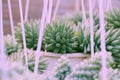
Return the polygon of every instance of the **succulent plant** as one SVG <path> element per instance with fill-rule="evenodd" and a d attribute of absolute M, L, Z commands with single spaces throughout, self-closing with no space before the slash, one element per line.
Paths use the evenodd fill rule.
<path fill-rule="evenodd" d="M 41 74 L 45 71 L 43 70 L 46 70 L 47 66 L 47 59 L 41 56 L 39 59 L 39 63 L 38 66 L 39 64 L 38 69 L 38 73 Z M 32 54 L 28 56 L 29 60 L 28 58 L 28 65 L 29 71 L 30 69 L 33 73 L 35 64 L 35 59 L 34 54 Z M 29 54 L 30 54 L 30 53 L 29 52 Z"/>
<path fill-rule="evenodd" d="M 14 54 L 10 54 L 12 55 L 8 56 L 8 58 L 7 58 L 10 63 L 17 62 L 23 62 L 24 58 L 24 55 L 23 51 L 19 50 L 17 50 L 19 51 Z"/>
<path fill-rule="evenodd" d="M 120 51 L 119 48 L 120 50 L 120 30 L 118 29 L 114 29 L 112 26 L 110 29 L 106 30 L 106 35 L 105 33 L 106 37 L 106 40 L 105 38 L 106 44 L 106 50 L 112 53 L 113 59 L 114 57 L 115 62 L 120 63 L 119 57 L 120 59 L 120 53 L 119 55 Z M 78 38 L 77 36 L 78 47 L 76 48 L 78 52 L 87 53 L 91 53 L 90 44 L 90 35 L 89 26 L 85 27 L 81 27 L 83 26 L 79 27 L 77 34 Z M 95 32 L 94 30 L 94 52 L 98 52 L 101 51 L 100 44 L 100 29 L 97 30 L 97 28 Z"/>
<path fill-rule="evenodd" d="M 119 18 L 120 14 L 120 9 L 115 8 L 113 9 L 109 10 L 111 11 L 106 12 L 105 19 L 108 26 L 106 27 L 108 28 L 112 27 L 116 28 L 120 28 L 120 22 L 119 24 L 120 20 L 120 16 Z"/>
<path fill-rule="evenodd" d="M 99 73 L 101 69 L 102 64 L 101 66 L 101 53 L 97 53 L 94 55 L 95 56 L 91 58 L 83 61 L 84 62 L 80 62 L 80 64 L 76 65 L 75 69 L 72 71 L 72 73 L 64 80 L 95 80 L 99 78 L 100 77 Z M 108 54 L 107 57 L 107 66 L 109 69 L 111 62 L 112 64 L 113 60 L 110 54 Z"/>
<path fill-rule="evenodd" d="M 10 43 L 6 43 L 6 52 L 8 56 L 12 54 L 13 53 L 17 52 L 18 50 L 18 45 L 15 45 Z"/>
<path fill-rule="evenodd" d="M 80 13 L 74 13 L 73 16 L 72 15 L 70 20 L 73 21 L 77 26 L 78 22 L 82 22 L 82 14 Z"/>
<path fill-rule="evenodd" d="M 89 53 L 90 53 L 90 33 L 86 32 L 88 29 L 86 28 L 88 28 L 87 26 L 84 30 L 82 27 L 79 27 L 78 32 L 77 30 L 75 34 L 77 37 L 78 47 L 76 48 L 78 52 Z M 89 45 L 89 46 L 88 47 L 88 45 Z M 89 50 L 88 51 L 88 49 L 89 49 Z"/>
<path fill-rule="evenodd" d="M 29 50 L 30 49 L 36 50 L 37 46 L 39 31 L 39 26 L 40 22 L 37 20 L 32 20 L 30 21 L 24 22 L 25 35 L 26 41 L 26 46 Z M 23 42 L 22 33 L 21 24 L 18 24 L 18 26 L 16 26 L 16 30 L 15 33 L 16 39 L 18 43 L 19 44 L 23 46 Z"/>
<path fill-rule="evenodd" d="M 44 36 L 43 41 L 44 47 L 47 51 L 57 53 L 63 54 L 66 53 L 70 53 L 75 52 L 75 48 L 77 47 L 76 37 L 74 36 L 74 32 L 72 28 L 66 24 L 65 23 L 57 22 L 53 22 L 53 23 L 47 26 L 44 32 Z"/>
<path fill-rule="evenodd" d="M 12 36 L 8 34 L 8 35 L 4 37 L 5 41 L 5 46 L 6 52 L 8 56 L 12 54 L 17 52 L 19 50 L 19 46 L 17 44 L 13 43 Z"/>
<path fill-rule="evenodd" d="M 115 61 L 119 63 L 120 63 L 120 59 L 119 61 L 120 56 L 119 53 L 120 53 L 119 48 L 120 50 L 120 41 L 119 43 L 120 39 L 120 36 L 119 38 L 120 34 L 120 30 L 118 29 L 110 29 L 108 33 L 106 33 L 106 37 L 107 35 L 106 40 L 106 44 L 107 46 L 106 47 L 107 51 L 111 51 L 112 52 L 112 56 L 113 56 Z M 112 37 L 109 37 L 110 36 Z"/>
<path fill-rule="evenodd" d="M 83 19 L 82 18 L 82 13 L 80 12 L 76 12 L 78 13 L 72 13 L 74 14 L 68 17 L 71 22 L 72 20 L 74 24 L 78 25 L 78 23 L 82 23 Z M 99 23 L 99 18 L 97 14 L 97 12 L 94 12 L 93 16 L 94 24 L 94 25 L 98 25 Z M 86 15 L 87 21 L 89 18 L 89 13 L 87 11 Z"/>
<path fill-rule="evenodd" d="M 70 74 L 72 70 L 71 69 L 70 62 L 69 64 L 69 59 L 67 57 L 63 56 L 62 55 L 60 59 L 59 59 L 57 64 L 54 70 L 54 74 L 57 79 L 58 80 L 64 80 L 66 76 Z"/>
<path fill-rule="evenodd" d="M 75 36 L 77 36 L 77 39 L 76 40 L 78 44 L 76 49 L 78 52 L 85 53 L 91 53 L 91 51 L 90 46 L 91 48 L 90 43 L 90 27 L 88 26 L 83 25 L 85 24 L 81 24 L 77 26 L 77 29 L 75 33 Z M 94 28 L 95 32 L 94 30 L 94 44 L 95 42 L 94 46 L 94 50 L 95 52 L 99 52 L 100 50 L 100 32 L 98 28 L 100 28 L 96 25 Z"/>
<path fill-rule="evenodd" d="M 120 62 L 119 57 L 120 59 L 120 53 L 119 55 L 120 51 L 119 48 L 120 50 L 120 30 L 118 29 L 116 29 L 112 27 L 107 30 L 106 31 L 106 40 L 105 38 L 106 42 L 106 50 L 112 53 L 112 57 L 113 57 L 115 62 L 112 64 L 113 68 L 117 68 L 120 69 Z M 78 37 L 77 36 L 78 45 L 77 50 L 78 52 L 87 53 L 91 53 L 90 44 L 90 33 L 89 28 L 85 27 L 79 27 L 77 35 Z M 97 30 L 97 28 L 95 32 L 94 30 L 94 52 L 98 52 L 101 51 L 100 44 L 100 29 Z"/>
<path fill-rule="evenodd" d="M 18 62 L 14 62 L 7 65 L 9 66 L 7 70 L 6 77 L 5 74 L 1 73 L 0 74 L 0 80 L 3 80 L 1 76 L 5 76 L 8 80 L 40 80 L 39 75 L 38 77 L 38 73 L 35 77 L 34 74 L 27 70 L 26 68 L 22 63 Z M 1 70 L 3 68 L 0 68 L 0 72 Z"/>
<path fill-rule="evenodd" d="M 11 63 L 15 61 L 20 61 L 24 63 L 25 65 L 25 60 L 24 53 L 20 51 L 15 54 L 10 55 L 8 58 L 9 62 L 11 62 Z M 28 67 L 31 72 L 35 71 L 34 70 L 35 60 L 34 54 L 34 51 L 30 50 L 28 52 Z M 47 59 L 41 56 L 39 59 L 38 73 L 41 74 L 45 71 L 43 70 L 46 70 L 47 66 Z"/>
<path fill-rule="evenodd" d="M 115 62 L 113 66 L 115 67 L 115 66 L 119 68 L 120 62 L 119 57 L 120 59 L 120 55 L 119 52 L 120 54 L 119 48 L 120 50 L 120 45 L 119 40 L 120 42 L 120 38 L 119 35 L 120 37 L 120 32 L 119 27 L 120 29 L 120 22 L 119 24 L 120 20 L 120 17 L 119 19 L 120 14 L 120 10 L 118 8 L 114 8 L 110 10 L 111 11 L 106 12 L 105 18 L 107 25 L 106 29 L 110 31 L 109 32 L 107 35 L 112 37 L 107 39 L 106 38 L 106 43 L 107 43 L 110 45 L 106 48 L 110 48 L 108 49 L 109 51 L 112 50 L 113 55 L 112 53 L 113 58 L 114 56 Z"/>

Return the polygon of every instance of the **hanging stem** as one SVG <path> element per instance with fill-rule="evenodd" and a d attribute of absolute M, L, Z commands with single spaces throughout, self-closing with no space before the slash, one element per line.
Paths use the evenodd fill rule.
<path fill-rule="evenodd" d="M 8 80 L 7 71 L 8 71 L 7 67 L 7 63 L 5 50 L 4 41 L 4 37 L 3 24 L 3 11 L 2 7 L 3 9 L 2 4 L 2 0 L 0 0 L 0 62 L 2 69 L 2 77 L 1 75 L 2 79 L 3 80 Z"/>
<path fill-rule="evenodd" d="M 1 61 L 4 62 L 5 62 L 5 57 L 4 56 L 5 54 L 4 47 L 5 49 L 4 44 L 4 38 L 3 25 L 3 15 L 2 4 L 2 0 L 0 0 L 0 56 L 1 54 L 0 58 L 1 56 Z M 2 58 L 2 56 L 3 56 L 3 57 Z M 4 68 L 4 67 L 3 66 L 3 68 Z"/>
<path fill-rule="evenodd" d="M 13 39 L 13 43 L 16 44 L 15 36 L 14 31 L 14 26 L 12 13 L 11 4 L 11 0 L 8 0 L 8 7 L 10 19 L 11 29 L 12 34 L 13 38 L 11 39 Z"/>
<path fill-rule="evenodd" d="M 110 8 L 111 10 L 112 5 L 111 0 L 107 0 L 107 5 L 106 10 L 107 12 Z"/>
<path fill-rule="evenodd" d="M 96 0 L 92 0 L 92 7 L 94 11 L 96 8 Z"/>
<path fill-rule="evenodd" d="M 102 79 L 100 80 L 107 80 L 107 72 L 106 59 L 106 52 L 105 39 L 105 30 L 104 17 L 104 12 L 103 8 L 104 4 L 103 6 L 103 0 L 99 0 L 98 2 L 99 6 L 99 10 L 100 24 L 100 31 L 101 37 L 100 35 L 101 45 L 101 51 L 102 55 L 101 53 L 102 61 L 102 68 L 101 75 Z"/>
<path fill-rule="evenodd" d="M 47 19 L 47 23 L 50 23 L 51 21 L 52 12 L 52 8 L 53 0 L 49 0 L 49 7 Z"/>
<path fill-rule="evenodd" d="M 80 4 L 79 0 L 76 0 L 75 5 L 76 12 L 80 11 L 79 10 Z"/>
<path fill-rule="evenodd" d="M 20 18 L 22 31 L 23 44 L 24 48 L 25 61 L 27 68 L 28 66 L 28 62 L 27 51 L 26 44 L 25 33 L 24 26 L 23 15 L 22 4 L 21 0 L 19 0 L 19 4 L 20 14 Z"/>
<path fill-rule="evenodd" d="M 83 22 L 85 22 L 85 24 L 87 24 L 86 15 L 85 7 L 84 2 L 84 0 L 81 0 L 82 8 L 82 10 Z"/>
<path fill-rule="evenodd" d="M 29 6 L 30 0 L 26 0 L 26 4 L 25 13 L 25 21 L 27 21 L 28 17 Z"/>
<path fill-rule="evenodd" d="M 60 3 L 60 0 L 57 0 L 57 3 L 54 11 L 52 20 L 54 20 L 56 16 Z"/>
<path fill-rule="evenodd" d="M 34 74 L 36 75 L 38 71 L 38 66 L 39 62 L 40 52 L 42 44 L 43 34 L 45 24 L 45 20 L 47 15 L 47 10 L 48 0 L 44 0 L 44 3 L 42 17 L 39 31 L 39 37 L 38 42 L 37 49 L 35 53 L 35 61 Z"/>
<path fill-rule="evenodd" d="M 90 22 L 90 35 L 91 47 L 91 57 L 93 57 L 94 53 L 94 30 L 93 26 L 94 28 L 93 23 L 93 13 L 92 0 L 89 0 L 89 10 Z"/>

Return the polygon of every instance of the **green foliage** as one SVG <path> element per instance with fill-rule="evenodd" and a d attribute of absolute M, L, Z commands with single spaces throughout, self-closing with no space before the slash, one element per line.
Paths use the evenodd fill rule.
<path fill-rule="evenodd" d="M 73 22 L 74 24 L 78 25 L 78 23 L 82 23 L 83 22 L 82 13 L 80 12 L 79 12 L 72 14 L 69 18 L 69 20 Z M 94 12 L 93 17 L 94 22 L 95 20 L 94 25 L 98 25 L 99 23 L 99 18 L 96 12 Z M 87 11 L 86 15 L 86 19 L 89 20 L 89 13 Z"/>
<path fill-rule="evenodd" d="M 116 62 L 113 62 L 111 65 L 112 68 L 115 69 L 116 69 L 116 68 L 120 70 L 120 64 Z"/>
<path fill-rule="evenodd" d="M 109 37 L 106 39 L 106 43 L 107 47 L 106 46 L 107 50 L 107 51 L 111 51 L 113 57 L 115 61 L 116 62 L 120 63 L 120 59 L 119 61 L 120 55 L 119 56 L 120 51 L 119 48 L 120 50 L 120 41 L 119 43 L 120 39 L 120 36 L 119 38 L 120 34 L 120 30 L 118 29 L 110 29 L 108 33 L 105 34 Z M 110 36 L 111 36 L 111 37 L 110 38 Z"/>
<path fill-rule="evenodd" d="M 112 27 L 107 30 L 106 31 L 106 35 L 105 33 L 106 39 L 105 38 L 106 44 L 106 50 L 112 53 L 113 59 L 114 57 L 115 62 L 117 62 L 117 64 L 120 64 L 120 58 L 119 60 L 120 56 L 120 53 L 119 55 L 120 51 L 119 48 L 120 50 L 120 30 L 118 29 L 116 29 Z M 89 26 L 85 27 L 87 26 L 78 26 L 79 28 L 77 32 L 76 31 L 77 41 L 78 45 L 77 45 L 78 47 L 76 48 L 78 52 L 87 53 L 91 53 L 90 44 L 90 31 Z M 98 27 L 94 32 L 94 52 L 97 52 L 101 51 L 100 44 L 100 30 Z M 96 29 L 96 26 L 95 27 Z"/>
<path fill-rule="evenodd" d="M 73 14 L 73 15 L 70 20 L 74 22 L 76 25 L 80 22 L 80 24 L 83 20 L 82 19 L 82 14 L 80 13 L 77 13 Z"/>
<path fill-rule="evenodd" d="M 6 52 L 8 56 L 12 54 L 13 53 L 17 52 L 18 50 L 18 45 L 15 45 L 10 43 L 6 43 Z"/>
<path fill-rule="evenodd" d="M 20 61 L 24 63 L 25 65 L 25 60 L 24 53 L 19 51 L 18 53 L 10 55 L 8 58 L 9 62 L 11 62 L 11 63 L 15 61 Z M 35 71 L 34 70 L 35 61 L 34 52 L 31 50 L 29 50 L 28 53 L 28 67 L 31 72 Z M 47 66 L 47 59 L 41 56 L 39 59 L 38 73 L 41 74 L 45 71 L 43 70 L 46 70 Z"/>
<path fill-rule="evenodd" d="M 46 70 L 47 66 L 47 59 L 41 56 L 39 59 L 38 69 L 38 73 L 41 74 L 45 71 L 43 70 Z M 32 70 L 30 71 L 34 72 L 35 60 L 34 54 L 30 54 L 32 55 L 29 55 L 28 60 L 29 58 L 28 62 L 28 66 L 29 70 Z"/>
<path fill-rule="evenodd" d="M 9 68 L 8 66 L 7 73 L 5 74 L 1 72 L 0 73 L 0 80 L 4 80 L 2 78 L 2 76 L 6 76 L 4 77 L 8 78 L 8 80 L 41 80 L 38 75 L 38 73 L 35 77 L 34 74 L 27 70 L 27 68 L 22 64 L 18 62 L 14 62 L 9 64 L 8 63 Z M 0 67 L 0 71 L 2 71 L 2 67 Z M 0 63 L 0 65 L 1 65 L 1 64 Z"/>
<path fill-rule="evenodd" d="M 6 52 L 8 56 L 12 54 L 17 52 L 19 47 L 17 44 L 13 43 L 13 40 L 11 35 L 8 35 L 4 37 L 5 41 L 5 46 Z"/>
<path fill-rule="evenodd" d="M 78 44 L 76 49 L 78 52 L 85 53 L 91 53 L 91 51 L 90 46 L 91 48 L 90 43 L 90 28 L 87 24 L 86 26 L 83 24 L 81 24 L 77 26 L 77 29 L 75 33 L 75 36 L 77 36 L 77 39 L 76 40 Z M 100 28 L 96 25 L 94 28 L 95 32 L 94 30 L 94 44 L 95 42 L 94 46 L 94 50 L 95 52 L 99 52 L 100 50 L 100 30 L 97 28 Z"/>
<path fill-rule="evenodd" d="M 58 61 L 56 68 L 54 69 L 55 75 L 55 76 L 57 79 L 58 80 L 64 80 L 66 76 L 70 74 L 71 72 L 71 67 L 69 63 L 69 61 L 67 57 L 62 56 Z"/>
<path fill-rule="evenodd" d="M 50 52 L 58 53 L 62 54 L 66 53 L 70 53 L 75 52 L 75 48 L 77 47 L 76 37 L 74 36 L 74 32 L 72 28 L 66 24 L 64 23 L 59 22 L 55 22 L 47 26 L 45 30 L 44 35 L 43 43 L 46 50 Z"/>
<path fill-rule="evenodd" d="M 14 54 L 9 55 L 8 57 L 8 61 L 12 63 L 15 62 L 19 61 L 17 62 L 23 62 L 24 58 L 24 54 L 23 51 L 19 50 L 17 50 L 19 51 Z"/>
<path fill-rule="evenodd" d="M 90 53 L 90 34 L 88 30 L 89 30 L 89 27 L 81 27 L 83 26 L 79 27 L 79 29 L 77 29 L 78 31 L 77 30 L 75 34 L 77 37 L 77 41 L 78 45 L 77 46 L 79 47 L 76 48 L 78 52 L 86 53 Z"/>
<path fill-rule="evenodd" d="M 95 56 L 89 59 L 85 60 L 76 66 L 72 73 L 64 80 L 94 80 L 100 78 L 99 74 L 101 69 L 101 65 L 102 67 L 101 62 L 101 53 L 97 53 L 94 55 Z M 107 55 L 107 66 L 109 69 L 111 62 L 112 64 L 113 60 L 111 56 L 112 55 Z"/>
<path fill-rule="evenodd" d="M 116 8 L 112 9 L 110 11 L 106 12 L 105 19 L 108 26 L 106 27 L 108 28 L 112 27 L 116 28 L 120 28 L 120 22 L 119 24 L 120 20 L 120 10 Z"/>
<path fill-rule="evenodd" d="M 32 20 L 30 21 L 24 22 L 25 35 L 26 41 L 26 45 L 28 49 L 31 49 L 36 50 L 37 46 L 39 32 L 39 28 L 40 22 L 36 20 Z M 22 33 L 21 24 L 17 24 L 19 25 L 17 26 L 16 27 L 15 35 L 18 43 L 19 44 L 23 46 L 23 42 Z"/>
<path fill-rule="evenodd" d="M 106 35 L 111 36 L 111 40 L 110 38 L 106 39 L 107 42 L 106 42 L 109 46 L 108 45 L 107 50 L 111 51 L 112 52 L 112 56 L 113 56 L 115 61 L 112 66 L 114 67 L 112 68 L 119 68 L 120 69 L 119 65 L 120 67 L 120 62 L 119 57 L 120 59 L 120 53 L 119 55 L 120 51 L 119 48 L 120 50 L 120 41 L 119 43 L 120 39 L 119 35 L 120 37 L 120 32 L 119 27 L 120 29 L 120 22 L 119 24 L 120 20 L 120 16 L 119 18 L 120 14 L 120 10 L 116 8 L 112 9 L 110 11 L 106 12 L 105 20 L 106 20 L 107 25 L 106 29 L 109 30 L 109 33 Z"/>

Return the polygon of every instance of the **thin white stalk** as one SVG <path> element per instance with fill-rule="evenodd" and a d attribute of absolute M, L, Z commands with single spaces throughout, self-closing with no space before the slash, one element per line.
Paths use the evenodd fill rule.
<path fill-rule="evenodd" d="M 60 0 L 57 0 L 57 3 L 54 11 L 52 20 L 54 20 L 56 16 L 60 3 Z"/>
<path fill-rule="evenodd" d="M 106 59 L 106 52 L 105 39 L 105 29 L 104 16 L 104 12 L 103 5 L 104 7 L 103 2 L 103 0 L 99 0 L 98 2 L 99 6 L 99 10 L 100 24 L 100 33 L 101 37 L 100 35 L 101 45 L 101 50 L 102 64 L 101 76 L 101 80 L 107 80 L 107 72 Z"/>
<path fill-rule="evenodd" d="M 25 13 L 25 20 L 26 22 L 28 18 L 29 6 L 30 0 L 26 0 L 26 4 Z"/>
<path fill-rule="evenodd" d="M 12 34 L 13 38 L 11 39 L 13 39 L 13 43 L 16 44 L 15 36 L 14 31 L 14 25 L 12 12 L 11 5 L 11 0 L 8 0 L 8 7 L 10 19 L 11 29 Z"/>
<path fill-rule="evenodd" d="M 53 0 L 49 0 L 49 7 L 47 19 L 47 23 L 50 23 L 51 22 L 52 10 Z"/>
<path fill-rule="evenodd" d="M 47 14 L 47 10 L 48 0 L 44 0 L 44 4 L 43 9 L 41 22 L 39 32 L 39 37 L 38 42 L 37 49 L 35 53 L 35 61 L 34 74 L 36 75 L 38 71 L 39 58 L 41 54 L 40 53 L 41 48 L 42 44 L 43 35 L 45 23 L 45 21 Z"/>
<path fill-rule="evenodd" d="M 96 8 L 96 0 L 93 0 L 92 2 L 92 6 L 94 7 L 92 7 L 94 11 Z"/>
<path fill-rule="evenodd" d="M 76 0 L 75 3 L 75 9 L 78 13 L 80 5 L 80 0 Z"/>
<path fill-rule="evenodd" d="M 107 12 L 110 8 L 111 10 L 112 4 L 111 0 L 107 0 L 107 5 L 106 10 Z"/>
<path fill-rule="evenodd" d="M 5 50 L 4 41 L 4 37 L 3 24 L 3 13 L 2 0 L 0 0 L 0 63 L 1 63 L 0 67 L 2 67 L 2 77 L 1 75 L 2 79 L 3 80 L 9 80 L 7 76 L 7 63 Z"/>
<path fill-rule="evenodd" d="M 86 13 L 85 9 L 84 0 L 81 0 L 82 7 L 82 11 L 83 23 L 84 21 L 86 25 L 87 22 L 86 17 Z"/>
<path fill-rule="evenodd" d="M 92 0 L 89 0 L 89 10 L 90 22 L 90 35 L 91 47 L 91 57 L 93 57 L 94 53 L 94 30 L 93 26 L 94 28 L 93 23 L 93 13 Z"/>
<path fill-rule="evenodd" d="M 23 14 L 22 6 L 22 2 L 23 1 L 19 0 L 19 4 L 20 16 L 21 25 L 22 31 L 23 44 L 24 48 L 25 61 L 27 68 L 28 66 L 28 61 L 27 50 L 26 45 L 25 32 L 24 27 Z"/>
<path fill-rule="evenodd" d="M 4 37 L 3 24 L 3 13 L 2 4 L 2 0 L 0 0 L 0 56 L 1 54 L 0 59 L 2 62 L 5 62 L 5 54 L 6 56 L 5 51 L 4 41 Z M 3 68 L 4 68 L 4 67 L 3 66 Z"/>

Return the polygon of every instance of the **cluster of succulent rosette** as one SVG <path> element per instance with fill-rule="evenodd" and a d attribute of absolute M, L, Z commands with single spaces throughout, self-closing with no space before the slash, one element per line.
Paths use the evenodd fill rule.
<path fill-rule="evenodd" d="M 46 51 L 51 52 L 58 54 L 62 54 L 81 53 L 89 54 L 91 53 L 90 38 L 90 32 L 89 17 L 88 13 L 86 14 L 87 20 L 86 22 L 83 21 L 81 12 L 77 13 L 76 13 L 69 16 L 62 16 L 58 18 L 54 21 L 49 24 L 46 24 L 42 43 L 42 51 Z M 14 65 L 16 61 L 20 62 L 25 65 L 25 59 L 23 49 L 22 28 L 21 30 L 20 24 L 17 25 L 15 31 L 16 42 L 15 45 L 12 41 L 12 36 L 8 35 L 9 36 L 5 36 L 5 50 L 8 56 L 8 61 L 13 64 L 8 64 L 11 66 L 8 71 L 9 79 L 12 80 L 18 80 L 15 76 L 19 77 L 23 80 L 30 80 L 30 74 L 32 77 L 34 69 L 35 63 L 34 51 L 38 48 L 37 47 L 38 40 L 39 34 L 40 20 L 32 20 L 30 21 L 24 22 L 25 35 L 26 41 L 26 45 L 27 49 L 32 50 L 34 50 L 29 53 L 28 54 L 28 67 L 29 71 L 26 71 L 23 66 L 23 64 L 21 68 L 21 64 L 19 65 Z M 89 59 L 87 59 L 79 64 L 73 69 L 71 67 L 69 63 L 69 59 L 67 57 L 63 56 L 61 57 L 56 66 L 53 70 L 53 75 L 51 75 L 45 76 L 44 71 L 46 70 L 47 66 L 47 59 L 43 57 L 40 57 L 39 62 L 38 71 L 40 76 L 34 78 L 36 79 L 31 79 L 32 80 L 100 80 L 101 60 L 100 52 L 99 54 L 95 54 L 95 56 Z M 120 65 L 120 15 L 120 10 L 118 9 L 113 9 L 105 13 L 105 29 L 106 33 L 105 34 L 106 50 L 112 54 L 107 54 L 107 59 L 108 75 L 108 80 L 119 80 L 120 78 L 120 71 L 119 73 Z M 94 52 L 97 53 L 101 51 L 100 44 L 100 33 L 99 18 L 97 14 L 94 14 L 93 21 L 94 19 Z M 0 70 L 0 80 L 2 73 L 0 68 Z"/>

